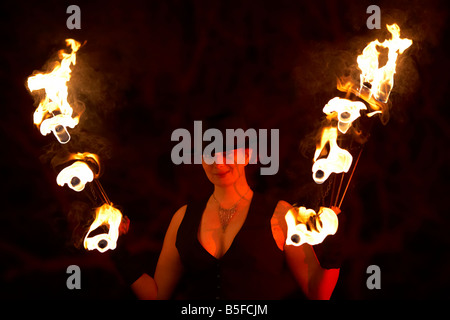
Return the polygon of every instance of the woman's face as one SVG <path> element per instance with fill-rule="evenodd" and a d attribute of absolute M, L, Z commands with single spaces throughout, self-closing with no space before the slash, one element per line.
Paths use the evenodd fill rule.
<path fill-rule="evenodd" d="M 245 182 L 245 167 L 249 161 L 250 150 L 248 149 L 241 148 L 219 153 L 216 153 L 214 157 L 203 156 L 202 166 L 209 180 L 215 185 L 225 187 L 236 183 L 240 178 L 244 178 Z"/>

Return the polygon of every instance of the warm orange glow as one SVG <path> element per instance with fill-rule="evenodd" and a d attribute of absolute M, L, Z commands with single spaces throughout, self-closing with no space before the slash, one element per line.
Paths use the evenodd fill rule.
<path fill-rule="evenodd" d="M 285 217 L 288 229 L 287 232 L 286 245 L 290 245 L 299 246 L 305 243 L 312 245 L 320 244 L 329 235 L 334 235 L 338 228 L 338 221 L 336 213 L 331 208 L 321 207 L 318 213 L 311 209 L 307 209 L 304 207 L 294 207 L 288 211 Z"/>
<path fill-rule="evenodd" d="M 352 93 L 358 96 L 369 104 L 370 108 L 375 111 L 365 114 L 369 117 L 377 113 L 384 113 L 387 108 L 387 104 L 381 102 L 375 99 L 372 95 L 370 89 L 364 86 L 360 86 L 354 81 L 350 78 L 342 78 L 338 79 L 337 84 L 337 89 L 348 94 Z"/>
<path fill-rule="evenodd" d="M 39 105 L 34 114 L 34 122 L 40 129 L 41 135 L 47 135 L 52 131 L 60 143 L 66 143 L 70 140 L 70 136 L 65 127 L 75 128 L 79 121 L 79 115 L 73 117 L 73 110 L 67 99 L 68 95 L 68 91 L 67 84 L 71 77 L 71 71 L 70 66 L 76 64 L 76 54 L 81 44 L 72 39 L 67 39 L 66 44 L 71 47 L 72 53 L 65 53 L 62 49 L 59 53 L 62 62 L 55 62 L 55 66 L 51 72 L 47 73 L 39 73 L 29 77 L 27 83 L 28 87 L 31 92 L 38 90 L 44 89 L 45 93 L 45 97 L 41 100 Z"/>
<path fill-rule="evenodd" d="M 94 174 L 88 164 L 82 161 L 76 161 L 71 165 L 65 168 L 58 174 L 57 179 L 57 184 L 63 187 L 66 183 L 73 190 L 78 192 L 82 191 L 85 187 L 86 183 L 92 182 L 94 178 Z"/>
<path fill-rule="evenodd" d="M 338 142 L 338 134 L 345 135 L 353 124 L 353 122 L 361 116 L 361 110 L 367 110 L 363 115 L 370 117 L 378 114 L 382 123 L 386 124 L 389 117 L 388 99 L 394 84 L 394 75 L 396 71 L 397 57 L 413 44 L 411 40 L 400 38 L 400 27 L 396 24 L 386 26 L 392 38 L 381 42 L 376 40 L 369 43 L 357 58 L 358 67 L 361 71 L 359 84 L 349 76 L 338 79 L 337 90 L 347 93 L 345 98 L 335 97 L 326 104 L 322 111 L 327 115 L 328 125 L 322 128 L 321 139 L 315 150 L 312 169 L 314 181 L 319 184 L 325 182 L 332 173 L 347 173 L 353 161 L 352 155 L 346 150 L 339 147 Z M 338 226 L 338 221 L 335 212 L 329 208 L 321 207 L 317 215 L 314 210 L 303 207 L 290 209 L 285 217 L 288 228 L 287 245 L 300 245 L 304 243 L 315 244 L 321 243 L 327 235 L 332 235 L 336 233 Z M 340 207 L 350 181 L 361 154 L 361 149 L 339 204 Z M 381 49 L 387 51 L 387 62 L 380 67 L 379 58 L 382 53 Z M 352 93 L 369 104 L 370 111 L 364 102 L 348 100 Z M 358 137 L 360 132 L 351 132 Z M 337 192 L 339 197 L 341 185 Z"/>
<path fill-rule="evenodd" d="M 75 191 L 79 192 L 84 190 L 86 183 L 91 182 L 97 177 L 100 170 L 100 164 L 99 157 L 95 154 L 86 152 L 82 153 L 71 154 L 66 161 L 79 160 L 74 162 L 69 166 L 65 168 L 58 174 L 57 179 L 57 185 L 63 186 L 66 184 Z M 88 165 L 93 163 L 96 165 L 92 167 Z M 99 170 L 92 170 L 96 166 Z"/>
<path fill-rule="evenodd" d="M 362 90 L 364 85 L 369 90 L 376 100 L 386 103 L 388 99 L 394 83 L 394 76 L 396 69 L 396 62 L 399 54 L 402 54 L 405 50 L 411 46 L 413 40 L 400 38 L 400 29 L 397 24 L 387 25 L 387 30 L 391 33 L 392 38 L 381 43 L 377 40 L 370 42 L 363 51 L 357 58 L 358 67 L 362 72 L 360 76 L 360 91 Z M 388 49 L 388 59 L 385 65 L 379 68 L 379 58 L 380 52 L 377 47 L 385 48 Z"/>
<path fill-rule="evenodd" d="M 389 118 L 389 109 L 387 104 L 390 93 L 394 85 L 394 75 L 396 71 L 397 57 L 414 43 L 409 39 L 400 39 L 400 29 L 397 24 L 387 25 L 387 28 L 391 34 L 392 38 L 381 43 L 377 40 L 371 42 L 366 46 L 361 55 L 357 57 L 358 66 L 361 71 L 360 78 L 360 83 L 358 84 L 353 79 L 347 78 L 338 78 L 337 89 L 348 94 L 352 93 L 358 96 L 369 104 L 372 111 L 366 114 L 369 118 L 376 114 L 380 114 L 380 119 L 385 125 Z M 388 50 L 387 59 L 385 66 L 379 67 L 379 58 L 381 53 L 377 48 L 383 48 Z"/>
<path fill-rule="evenodd" d="M 314 158 L 314 163 L 312 168 L 313 174 L 313 178 L 317 184 L 321 184 L 328 178 L 331 173 L 335 173 L 348 172 L 352 162 L 353 157 L 348 151 L 343 149 L 338 146 L 337 141 L 338 131 L 336 127 L 327 127 L 323 129 L 320 145 L 317 146 Z M 328 143 L 329 147 L 328 157 L 318 159 L 326 150 L 325 148 Z"/>
<path fill-rule="evenodd" d="M 338 119 L 338 128 L 341 133 L 345 134 L 353 123 L 353 121 L 360 117 L 360 110 L 365 110 L 367 109 L 364 103 L 357 101 L 353 101 L 346 99 L 335 97 L 328 102 L 323 109 L 323 112 L 327 114 L 329 117 Z"/>
<path fill-rule="evenodd" d="M 119 228 L 121 224 L 122 219 L 122 215 L 121 211 L 108 204 L 105 204 L 100 207 L 96 209 L 96 217 L 85 237 L 84 242 L 84 247 L 88 250 L 93 250 L 95 249 L 102 253 L 108 250 L 108 249 L 113 250 L 116 248 L 117 240 L 119 236 Z M 103 225 L 107 225 L 109 229 L 108 233 L 104 233 L 98 234 L 92 237 L 88 237 L 90 233 Z"/>
<path fill-rule="evenodd" d="M 97 178 L 100 170 L 100 160 L 98 156 L 98 155 L 92 153 L 86 152 L 82 153 L 80 153 L 72 154 L 70 157 L 71 160 L 80 160 L 89 163 L 93 163 L 97 166 L 98 170 L 97 169 L 95 173 L 94 171 L 94 178 Z"/>
<path fill-rule="evenodd" d="M 86 152 L 82 153 L 78 152 L 79 153 L 73 154 L 69 157 L 72 159 L 82 160 L 88 158 L 92 158 L 98 165 L 99 163 L 99 159 L 98 155 L 92 153 Z"/>

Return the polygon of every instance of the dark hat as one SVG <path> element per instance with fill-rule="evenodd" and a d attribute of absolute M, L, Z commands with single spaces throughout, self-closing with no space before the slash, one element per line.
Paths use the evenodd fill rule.
<path fill-rule="evenodd" d="M 199 119 L 194 122 L 194 131 L 198 130 L 197 135 L 200 134 L 202 139 L 201 150 L 194 144 L 192 148 L 192 153 L 197 154 L 202 152 L 206 146 L 214 142 L 216 152 L 222 152 L 240 148 L 256 148 L 258 131 L 256 129 L 250 128 L 242 115 L 238 115 L 231 112 L 223 112 L 209 117 L 203 120 Z M 216 137 L 222 140 L 217 142 L 215 142 Z"/>

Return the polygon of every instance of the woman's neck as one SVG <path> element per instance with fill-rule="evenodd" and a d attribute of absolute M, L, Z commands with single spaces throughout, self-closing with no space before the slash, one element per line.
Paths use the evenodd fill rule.
<path fill-rule="evenodd" d="M 247 183 L 243 183 L 239 184 L 235 184 L 228 186 L 215 186 L 214 191 L 214 195 L 216 199 L 220 202 L 222 206 L 226 207 L 231 206 L 242 198 L 249 200 L 252 195 L 252 191 Z"/>

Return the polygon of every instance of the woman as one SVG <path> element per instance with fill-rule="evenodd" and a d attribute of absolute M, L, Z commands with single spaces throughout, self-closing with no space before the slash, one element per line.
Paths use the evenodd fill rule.
<path fill-rule="evenodd" d="M 202 166 L 209 180 L 214 186 L 214 190 L 210 197 L 203 202 L 189 204 L 182 207 L 174 214 L 166 233 L 162 249 L 153 278 L 145 274 L 132 284 L 132 288 L 138 298 L 143 299 L 276 299 L 303 298 L 314 299 L 329 299 L 338 280 L 339 269 L 326 269 L 321 266 L 312 247 L 308 243 L 298 247 L 285 245 L 287 229 L 284 217 L 291 205 L 284 201 L 272 204 L 268 203 L 262 196 L 254 193 L 248 185 L 245 172 L 250 156 L 251 149 L 238 148 L 216 154 L 215 161 L 211 164 L 207 164 L 204 158 Z M 246 162 L 239 164 L 237 158 L 244 153 Z"/>

